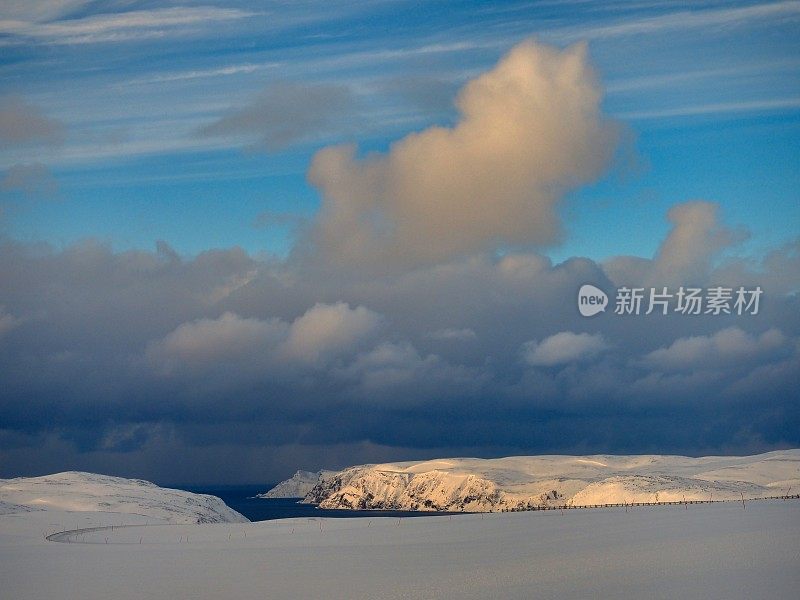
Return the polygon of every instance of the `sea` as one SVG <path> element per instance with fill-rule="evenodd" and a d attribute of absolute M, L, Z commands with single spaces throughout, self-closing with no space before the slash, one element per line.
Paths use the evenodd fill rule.
<path fill-rule="evenodd" d="M 320 509 L 315 506 L 306 504 L 299 504 L 300 498 L 276 499 L 266 499 L 254 497 L 258 494 L 270 489 L 271 485 L 249 486 L 184 486 L 175 487 L 197 493 L 214 495 L 222 499 L 227 505 L 252 521 L 260 521 L 301 517 L 348 518 L 369 516 L 392 517 L 420 517 L 450 514 L 443 512 L 400 511 L 390 510 L 344 510 Z"/>

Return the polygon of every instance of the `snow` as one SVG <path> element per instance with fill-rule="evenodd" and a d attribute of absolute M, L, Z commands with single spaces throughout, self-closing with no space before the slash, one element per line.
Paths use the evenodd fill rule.
<path fill-rule="evenodd" d="M 170 523 L 247 522 L 246 518 L 226 505 L 217 497 L 161 487 L 146 481 L 79 472 L 64 472 L 47 476 L 26 478 L 0 479 L 0 514 L 41 511 L 101 512 L 135 514 Z"/>
<path fill-rule="evenodd" d="M 335 471 L 322 470 L 315 472 L 298 470 L 292 477 L 281 482 L 265 493 L 257 494 L 256 497 L 261 498 L 303 498 L 314 488 L 321 479 L 333 475 Z"/>
<path fill-rule="evenodd" d="M 0 515 L 0 579 L 4 597 L 25 600 L 48 598 L 78 599 L 191 598 L 196 600 L 286 598 L 366 599 L 593 598 L 672 598 L 737 599 L 797 597 L 800 583 L 800 502 L 791 500 L 709 504 L 533 512 L 456 515 L 401 520 L 385 517 L 342 519 L 296 519 L 249 523 L 144 525 L 145 516 L 114 513 L 76 513 L 57 510 Z M 88 528 L 103 525 L 105 529 L 68 534 L 57 544 L 42 535 L 66 527 Z"/>
<path fill-rule="evenodd" d="M 773 452 L 749 457 L 690 457 L 655 455 L 629 456 L 537 456 L 494 459 L 457 458 L 358 466 L 322 476 L 319 482 L 306 496 L 304 501 L 325 508 L 490 512 L 524 510 L 562 506 L 582 506 L 604 504 L 690 501 L 754 499 L 785 495 L 789 489 L 800 490 L 800 449 Z"/>

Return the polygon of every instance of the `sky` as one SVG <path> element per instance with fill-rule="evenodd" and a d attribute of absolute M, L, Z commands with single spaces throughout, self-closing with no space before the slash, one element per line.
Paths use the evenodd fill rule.
<path fill-rule="evenodd" d="M 800 445 L 800 57 L 800 2 L 553 1 L 465 2 L 219 2 L 111 0 L 0 0 L 0 478 L 78 469 L 175 483 L 267 483 L 295 472 L 390 460 L 553 453 L 751 453 Z M 718 287 L 762 291 L 758 312 L 615 314 L 616 293 L 622 287 L 663 290 Z M 608 309 L 590 318 L 579 314 L 577 293 L 588 282 L 609 295 Z"/>

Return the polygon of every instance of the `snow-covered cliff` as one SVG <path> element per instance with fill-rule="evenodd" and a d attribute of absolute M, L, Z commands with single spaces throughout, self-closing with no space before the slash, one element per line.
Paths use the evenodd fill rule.
<path fill-rule="evenodd" d="M 461 458 L 358 466 L 323 476 L 304 498 L 304 502 L 318 505 L 322 508 L 484 512 L 527 510 L 543 507 L 572 505 L 577 506 L 639 502 L 664 502 L 688 500 L 728 500 L 774 496 L 785 493 L 791 488 L 800 489 L 800 450 L 786 450 L 748 457 L 708 457 L 696 458 L 656 455 L 634 456 L 541 456 L 488 459 Z"/>
<path fill-rule="evenodd" d="M 298 470 L 292 477 L 281 482 L 265 493 L 257 494 L 256 497 L 261 498 L 304 498 L 319 482 L 322 478 L 331 476 L 337 472 L 334 471 L 322 470 L 315 472 Z"/>
<path fill-rule="evenodd" d="M 160 487 L 147 481 L 108 476 L 82 472 L 65 472 L 46 476 L 25 478 L 0 479 L 0 514 L 45 510 L 56 510 L 82 512 L 111 512 L 143 515 L 171 523 L 204 523 L 227 522 L 231 523 L 248 522 L 245 517 L 227 506 L 222 500 L 214 496 Z"/>

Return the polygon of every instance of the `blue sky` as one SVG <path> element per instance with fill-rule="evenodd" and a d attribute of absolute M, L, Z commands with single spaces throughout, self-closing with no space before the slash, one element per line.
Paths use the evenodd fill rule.
<path fill-rule="evenodd" d="M 752 453 L 800 444 L 800 2 L 715 1 L 295 2 L 100 0 L 5 0 L 0 12 L 0 478 L 75 469 L 183 483 L 270 482 L 295 472 L 391 460 L 542 453 Z M 743 286 L 764 290 L 758 315 L 579 315 L 575 295 L 586 282 L 612 293 L 618 287 Z"/>
<path fill-rule="evenodd" d="M 5 234 L 18 239 L 64 245 L 89 236 L 109 241 L 117 248 L 149 248 L 161 238 L 186 255 L 210 248 L 239 245 L 251 252 L 286 254 L 293 240 L 286 226 L 253 227 L 261 212 L 290 212 L 308 218 L 319 206 L 318 192 L 305 181 L 310 158 L 317 149 L 330 143 L 355 142 L 363 149 L 382 149 L 406 133 L 456 120 L 453 98 L 464 81 L 491 66 L 516 43 L 529 36 L 560 46 L 585 39 L 605 89 L 604 111 L 625 123 L 631 137 L 622 157 L 598 181 L 574 192 L 563 210 L 566 228 L 564 240 L 547 250 L 558 259 L 576 255 L 601 259 L 620 254 L 652 255 L 668 227 L 662 214 L 674 202 L 698 198 L 720 202 L 726 222 L 749 227 L 756 249 L 794 238 L 799 220 L 797 127 L 800 112 L 799 5 L 795 3 L 435 2 L 411 6 L 404 2 L 348 3 L 211 3 L 11 2 L 2 31 L 0 94 L 20 96 L 64 127 L 60 144 L 7 148 L 0 156 L 0 167 L 39 161 L 52 171 L 58 192 L 35 196 L 13 189 L 3 192 Z M 271 84 L 287 82 L 303 85 L 336 85 L 345 89 L 350 97 L 318 126 L 275 148 L 255 147 L 249 135 L 203 136 L 197 131 L 249 102 Z"/>

